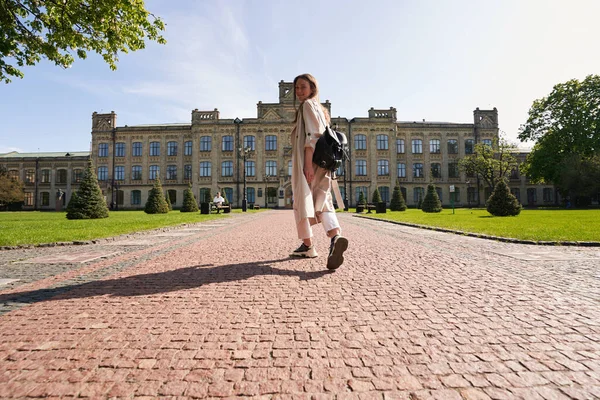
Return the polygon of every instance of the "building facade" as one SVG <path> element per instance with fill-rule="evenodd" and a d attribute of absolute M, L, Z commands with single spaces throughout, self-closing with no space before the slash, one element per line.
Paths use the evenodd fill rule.
<path fill-rule="evenodd" d="M 281 81 L 279 85 L 279 99 L 277 103 L 258 102 L 256 118 L 221 119 L 218 109 L 207 111 L 192 110 L 190 124 L 174 124 L 117 126 L 117 115 L 113 112 L 105 114 L 92 113 L 92 151 L 69 155 L 51 154 L 42 155 L 11 153 L 0 156 L 0 163 L 26 183 L 26 208 L 42 209 L 54 207 L 51 194 L 59 189 L 64 191 L 66 203 L 77 186 L 77 178 L 89 155 L 96 169 L 99 183 L 109 205 L 123 209 L 143 209 L 155 179 L 159 178 L 174 207 L 182 206 L 184 189 L 190 184 L 198 202 L 207 201 L 220 191 L 235 208 L 241 206 L 245 191 L 248 203 L 271 207 L 291 207 L 291 136 L 297 105 L 293 93 L 293 83 Z M 444 206 L 483 206 L 491 191 L 474 177 L 466 176 L 458 167 L 458 160 L 474 152 L 475 143 L 493 143 L 499 136 L 498 111 L 474 109 L 472 123 L 416 121 L 398 121 L 396 108 L 370 109 L 365 117 L 332 117 L 332 124 L 347 134 L 349 142 L 349 159 L 338 171 L 339 186 L 349 206 L 355 206 L 361 192 L 369 199 L 377 187 L 383 200 L 389 204 L 394 186 L 398 181 L 408 206 L 415 206 L 425 195 L 427 185 L 432 181 Z M 555 205 L 558 200 L 553 186 L 531 185 L 517 170 L 510 177 L 510 188 L 524 205 Z M 323 105 L 331 112 L 331 104 L 327 100 Z"/>

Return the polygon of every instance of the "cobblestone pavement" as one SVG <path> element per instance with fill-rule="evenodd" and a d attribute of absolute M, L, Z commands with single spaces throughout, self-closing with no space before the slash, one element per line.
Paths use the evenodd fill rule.
<path fill-rule="evenodd" d="M 320 257 L 301 261 L 287 257 L 296 246 L 292 211 L 270 211 L 232 216 L 218 221 L 169 231 L 146 233 L 90 245 L 8 250 L 0 252 L 0 398 L 223 398 L 227 397 L 377 399 L 600 399 L 600 248 L 544 247 L 497 242 L 407 227 L 340 214 L 341 223 L 350 244 L 343 267 L 332 273 L 325 269 L 328 241 L 319 226 L 315 231 Z"/>

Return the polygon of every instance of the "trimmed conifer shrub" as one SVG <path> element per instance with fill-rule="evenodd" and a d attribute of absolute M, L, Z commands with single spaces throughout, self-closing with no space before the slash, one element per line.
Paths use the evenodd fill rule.
<path fill-rule="evenodd" d="M 183 203 L 181 210 L 180 208 L 180 212 L 198 212 L 198 206 L 195 198 L 192 191 L 192 187 L 190 183 L 184 192 Z"/>
<path fill-rule="evenodd" d="M 165 200 L 167 204 L 169 211 L 172 211 L 173 209 L 170 199 L 170 197 L 168 191 L 167 191 L 165 196 Z"/>
<path fill-rule="evenodd" d="M 373 204 L 377 204 L 381 202 L 382 200 L 380 194 L 377 187 L 375 189 L 372 196 L 372 202 Z"/>
<path fill-rule="evenodd" d="M 78 191 L 72 195 L 67 208 L 67 219 L 93 219 L 106 218 L 110 215 L 97 179 L 91 159 L 89 160 L 81 182 Z"/>
<path fill-rule="evenodd" d="M 362 205 L 366 205 L 366 200 L 363 192 L 361 191 L 360 190 L 358 202 L 357 204 Z"/>
<path fill-rule="evenodd" d="M 501 179 L 496 185 L 491 195 L 486 204 L 486 208 L 489 213 L 495 216 L 515 216 L 521 213 L 522 206 L 516 198 L 510 191 L 504 179 Z"/>
<path fill-rule="evenodd" d="M 405 211 L 407 207 L 400 187 L 397 183 L 393 191 L 392 198 L 390 204 L 390 210 L 393 211 Z"/>
<path fill-rule="evenodd" d="M 169 208 L 165 199 L 163 195 L 163 191 L 160 180 L 157 176 L 153 187 L 150 191 L 148 199 L 145 205 L 144 211 L 148 214 L 169 213 Z"/>
<path fill-rule="evenodd" d="M 433 184 L 429 184 L 427 188 L 427 192 L 423 201 L 421 208 L 423 212 L 433 213 L 437 213 L 442 211 L 442 207 L 441 202 Z"/>

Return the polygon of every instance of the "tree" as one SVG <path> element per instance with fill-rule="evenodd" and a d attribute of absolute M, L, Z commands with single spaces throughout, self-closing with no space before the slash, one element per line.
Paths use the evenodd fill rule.
<path fill-rule="evenodd" d="M 399 184 L 397 183 L 393 191 L 392 198 L 390 204 L 390 210 L 393 211 L 405 211 L 407 207 Z"/>
<path fill-rule="evenodd" d="M 509 143 L 505 138 L 501 137 L 498 139 L 494 140 L 492 146 L 482 143 L 477 143 L 474 147 L 474 153 L 463 158 L 459 162 L 459 167 L 469 175 L 479 176 L 488 187 L 494 188 L 499 181 L 507 177 L 513 169 L 517 167 L 518 163 L 514 154 L 516 151 L 516 145 Z"/>
<path fill-rule="evenodd" d="M 195 198 L 192 191 L 192 187 L 190 183 L 187 188 L 186 188 L 184 192 L 183 203 L 182 207 L 179 212 L 197 212 L 198 210 L 198 206 Z"/>
<path fill-rule="evenodd" d="M 9 204 L 23 202 L 24 200 L 24 195 L 23 184 L 20 180 L 11 178 L 8 173 L 8 172 L 4 167 L 0 166 L 0 207 L 5 207 L 9 205 Z"/>
<path fill-rule="evenodd" d="M 92 219 L 107 218 L 109 214 L 107 205 L 99 185 L 91 160 L 89 160 L 77 193 L 73 193 L 68 205 L 66 215 L 67 219 Z"/>
<path fill-rule="evenodd" d="M 589 157 L 585 157 L 579 154 L 570 154 L 564 158 L 561 164 L 561 169 L 558 174 L 557 182 L 559 182 L 562 193 L 573 194 L 574 205 L 578 207 L 587 206 L 591 203 L 591 198 L 600 193 L 600 154 Z"/>
<path fill-rule="evenodd" d="M 359 194 L 358 205 L 366 205 L 366 201 L 365 196 L 362 190 L 361 192 L 360 190 Z"/>
<path fill-rule="evenodd" d="M 429 184 L 427 188 L 427 192 L 421 206 L 423 212 L 433 213 L 437 213 L 442 211 L 442 207 L 441 202 L 433 184 Z"/>
<path fill-rule="evenodd" d="M 372 202 L 373 204 L 377 204 L 381 202 L 382 200 L 380 194 L 377 187 L 375 190 L 373 192 L 372 198 Z"/>
<path fill-rule="evenodd" d="M 521 210 L 521 205 L 514 195 L 511 194 L 506 181 L 502 178 L 496 185 L 490 197 L 486 203 L 486 208 L 489 213 L 495 216 L 515 216 L 519 214 Z"/>
<path fill-rule="evenodd" d="M 119 52 L 125 53 L 145 48 L 145 38 L 162 44 L 167 43 L 160 33 L 166 28 L 163 21 L 146 10 L 143 1 L 109 0 L 52 1 L 48 0 L 3 0 L 0 4 L 0 80 L 9 83 L 12 77 L 24 77 L 19 67 L 36 65 L 43 57 L 63 68 L 69 68 L 74 61 L 74 55 L 85 60 L 88 51 L 93 51 L 100 55 L 112 70 L 116 69 Z"/>
<path fill-rule="evenodd" d="M 150 214 L 169 213 L 169 208 L 164 196 L 163 195 L 163 191 L 159 177 L 156 177 L 153 187 L 150 191 L 149 196 L 144 209 L 145 213 Z"/>
<path fill-rule="evenodd" d="M 165 200 L 167 204 L 169 211 L 172 211 L 173 209 L 170 199 L 170 197 L 168 191 L 167 192 L 165 196 Z"/>
<path fill-rule="evenodd" d="M 574 175 L 578 175 L 582 181 L 586 180 L 587 169 L 573 168 L 568 175 L 564 173 L 564 167 L 575 167 L 579 164 L 592 163 L 600 156 L 600 75 L 589 75 L 581 82 L 575 79 L 555 85 L 551 93 L 546 97 L 534 101 L 529 111 L 528 121 L 520 129 L 518 138 L 522 141 L 532 141 L 536 142 L 521 169 L 533 183 L 554 183 L 563 195 L 582 196 L 586 186 L 572 185 Z"/>

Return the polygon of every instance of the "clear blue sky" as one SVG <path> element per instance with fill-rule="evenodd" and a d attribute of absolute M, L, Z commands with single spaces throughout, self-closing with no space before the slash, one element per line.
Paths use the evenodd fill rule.
<path fill-rule="evenodd" d="M 477 107 L 484 109 L 498 107 L 501 130 L 515 143 L 519 126 L 525 122 L 531 102 L 549 94 L 555 84 L 600 73 L 599 24 L 600 0 L 528 0 L 476 1 L 454 0 L 325 1 L 225 0 L 215 1 L 149 0 L 146 7 L 165 21 L 167 45 L 150 43 L 145 50 L 121 55 L 117 71 L 112 71 L 98 56 L 90 54 L 87 60 L 77 59 L 70 69 L 61 69 L 46 61 L 24 70 L 26 78 L 0 85 L 0 152 L 85 151 L 89 149 L 92 113 L 116 111 L 119 126 L 158 123 L 189 123 L 192 109 L 208 110 L 219 109 L 222 118 L 255 118 L 257 101 L 278 102 L 278 81 L 290 81 L 299 73 L 310 72 L 320 81 L 321 101 L 331 100 L 333 116 L 366 117 L 368 109 L 396 107 L 399 121 L 428 120 L 433 121 L 472 122 L 472 111 Z"/>

